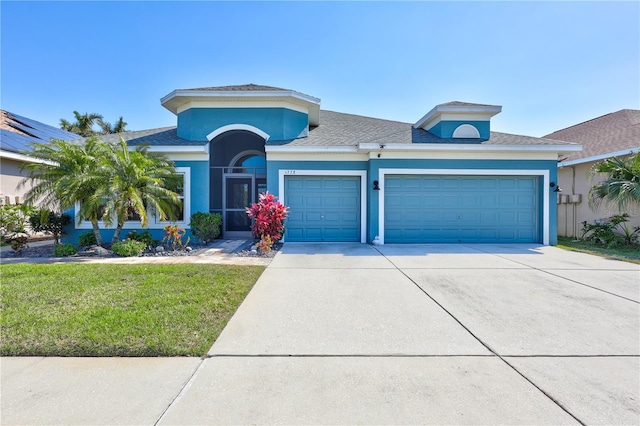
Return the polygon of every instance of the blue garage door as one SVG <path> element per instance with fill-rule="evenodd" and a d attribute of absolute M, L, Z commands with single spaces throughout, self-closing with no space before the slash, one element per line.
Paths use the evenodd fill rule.
<path fill-rule="evenodd" d="M 286 223 L 285 241 L 321 241 L 360 242 L 360 219 L 360 176 L 285 176 L 285 182 L 286 204 L 291 208 Z"/>
<path fill-rule="evenodd" d="M 385 178 L 385 243 L 478 242 L 482 243 L 497 242 L 540 242 L 538 176 L 454 176 L 420 175 L 392 175 Z"/>

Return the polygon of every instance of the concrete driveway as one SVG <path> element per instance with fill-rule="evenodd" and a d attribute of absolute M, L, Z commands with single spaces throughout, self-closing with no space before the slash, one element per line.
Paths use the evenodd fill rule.
<path fill-rule="evenodd" d="M 285 244 L 239 309 L 186 386 L 160 419 L 160 424 L 529 424 L 640 424 L 640 266 L 538 245 L 412 245 L 376 247 L 358 244 Z"/>

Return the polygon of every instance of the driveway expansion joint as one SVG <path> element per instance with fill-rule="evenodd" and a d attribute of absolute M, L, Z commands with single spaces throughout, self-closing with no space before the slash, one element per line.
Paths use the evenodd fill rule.
<path fill-rule="evenodd" d="M 474 338 L 488 350 L 535 388 L 575 420 L 583 426 L 587 424 L 581 420 L 559 401 L 548 393 L 526 376 L 514 366 L 501 356 L 498 352 L 493 349 L 485 342 L 477 336 L 465 325 L 448 310 L 401 269 L 390 259 L 381 252 L 378 247 L 374 246 L 374 248 L 402 274 L 423 293 L 450 316 L 455 321 L 462 327 Z M 532 269 L 539 270 L 539 269 L 527 265 L 523 265 Z M 476 251 L 483 252 L 481 250 L 474 248 Z M 493 253 L 489 253 L 497 256 L 503 258 Z M 512 261 L 511 259 L 505 259 Z M 521 263 L 513 261 L 516 263 Z"/>
<path fill-rule="evenodd" d="M 576 284 L 596 290 L 613 296 L 633 302 L 633 303 L 640 304 L 640 302 L 617 294 L 608 291 L 603 289 L 580 282 L 576 280 L 555 274 L 552 271 L 556 270 L 561 271 L 570 271 L 575 269 L 559 268 L 551 268 L 543 269 L 533 266 L 511 259 L 498 255 L 500 254 L 483 251 L 479 249 L 475 249 L 483 253 L 489 254 L 518 264 L 537 271 L 554 276 L 554 277 L 569 281 Z M 592 271 L 619 271 L 616 269 L 606 269 L 592 269 Z"/>
<path fill-rule="evenodd" d="M 176 395 L 167 406 L 154 423 L 154 426 L 157 426 L 171 409 L 184 395 L 188 391 L 192 384 L 195 380 L 198 373 L 202 368 L 204 364 L 205 358 L 201 358 L 200 363 L 179 391 Z"/>

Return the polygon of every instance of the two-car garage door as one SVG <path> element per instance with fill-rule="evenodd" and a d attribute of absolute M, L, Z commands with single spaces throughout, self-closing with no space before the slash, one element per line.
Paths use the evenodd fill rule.
<path fill-rule="evenodd" d="M 378 202 L 384 203 L 379 220 L 383 223 L 371 225 L 384 235 L 384 243 L 532 243 L 541 242 L 540 209 L 541 202 L 539 176 L 530 176 L 385 174 L 381 179 L 382 190 Z M 289 206 L 290 213 L 286 223 L 286 241 L 361 241 L 364 217 L 362 211 L 363 195 L 362 186 L 363 176 L 284 176 L 285 203 Z M 375 211 L 376 206 L 371 206 L 369 212 Z"/>
<path fill-rule="evenodd" d="M 416 243 L 501 242 L 517 243 L 530 242 L 539 242 L 539 193 L 537 176 L 467 176 L 445 175 L 387 175 L 384 180 L 385 189 L 384 204 L 384 243 Z"/>

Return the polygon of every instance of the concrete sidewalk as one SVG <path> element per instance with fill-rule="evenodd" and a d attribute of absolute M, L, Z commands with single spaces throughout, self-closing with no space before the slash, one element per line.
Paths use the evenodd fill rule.
<path fill-rule="evenodd" d="M 640 266 L 542 246 L 436 245 L 374 247 L 360 244 L 287 244 L 272 261 L 204 359 L 114 359 L 2 358 L 2 424 L 510 424 L 640 424 Z"/>

